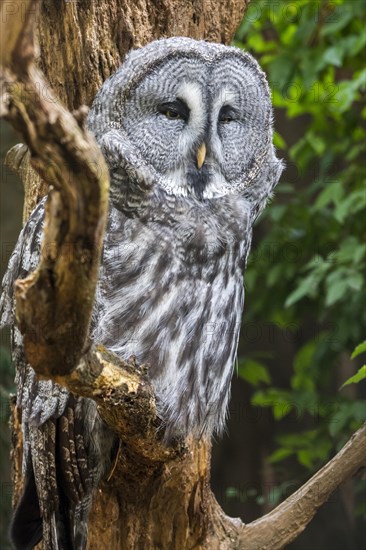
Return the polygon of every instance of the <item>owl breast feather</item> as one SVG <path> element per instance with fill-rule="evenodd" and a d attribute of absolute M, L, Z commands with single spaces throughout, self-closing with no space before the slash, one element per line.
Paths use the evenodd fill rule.
<path fill-rule="evenodd" d="M 246 221 L 244 200 L 226 198 L 203 206 L 199 203 L 180 203 L 170 212 L 156 216 L 157 209 L 152 204 L 140 218 L 129 218 L 112 206 L 105 241 L 93 323 L 93 338 L 125 359 L 136 354 L 138 363 L 149 363 L 149 376 L 154 384 L 158 401 L 158 410 L 166 429 L 166 437 L 178 435 L 209 435 L 214 431 L 219 432 L 224 427 L 232 371 L 236 354 L 244 300 L 243 269 L 250 238 Z"/>

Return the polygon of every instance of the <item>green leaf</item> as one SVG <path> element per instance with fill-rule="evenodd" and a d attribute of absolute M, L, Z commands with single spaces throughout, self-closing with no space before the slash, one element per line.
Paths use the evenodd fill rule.
<path fill-rule="evenodd" d="M 315 208 L 318 210 L 326 206 L 330 203 L 336 203 L 340 201 L 344 194 L 343 184 L 339 179 L 333 182 L 326 185 L 324 189 L 319 195 L 315 203 Z"/>
<path fill-rule="evenodd" d="M 295 24 L 289 24 L 285 30 L 281 34 L 280 39 L 282 43 L 282 44 L 290 46 L 296 34 L 297 30 L 297 25 Z"/>
<path fill-rule="evenodd" d="M 288 296 L 285 302 L 285 307 L 290 307 L 301 299 L 307 296 L 313 295 L 318 285 L 318 281 L 314 274 L 310 274 L 309 276 L 302 280 L 298 283 L 298 287 Z"/>
<path fill-rule="evenodd" d="M 345 296 L 348 284 L 347 280 L 339 279 L 328 285 L 325 303 L 327 307 L 332 305 Z"/>
<path fill-rule="evenodd" d="M 271 379 L 268 371 L 266 366 L 254 360 L 247 359 L 239 362 L 239 375 L 240 377 L 254 386 L 258 386 L 262 382 L 269 384 L 271 383 Z"/>
<path fill-rule="evenodd" d="M 364 278 L 362 274 L 354 271 L 355 272 L 350 272 L 347 278 L 347 283 L 348 287 L 352 289 L 352 290 L 359 291 L 363 288 L 364 284 Z"/>
<path fill-rule="evenodd" d="M 290 413 L 294 406 L 294 404 L 290 398 L 290 393 L 282 390 L 277 390 L 275 387 L 265 391 L 258 391 L 253 395 L 251 399 L 251 403 L 256 406 L 265 407 L 271 407 L 275 419 L 277 420 L 281 419 Z"/>
<path fill-rule="evenodd" d="M 338 42 L 338 47 L 343 49 L 344 53 L 352 57 L 356 55 L 361 51 L 366 44 L 366 32 L 362 32 L 358 35 L 354 35 L 348 36 L 344 38 Z"/>
<path fill-rule="evenodd" d="M 307 468 L 311 468 L 313 465 L 313 453 L 311 450 L 307 449 L 303 449 L 303 450 L 298 451 L 297 456 L 300 464 L 301 464 Z"/>
<path fill-rule="evenodd" d="M 355 375 L 346 380 L 347 381 L 343 383 L 340 389 L 341 389 L 346 386 L 353 383 L 357 383 L 366 378 L 366 365 L 365 365 L 361 367 Z M 365 411 L 366 413 L 366 409 L 365 407 Z"/>
<path fill-rule="evenodd" d="M 328 63 L 341 68 L 343 59 L 345 52 L 342 46 L 338 46 L 340 45 L 329 48 L 324 54 L 323 59 L 325 63 Z"/>
<path fill-rule="evenodd" d="M 333 437 L 338 434 L 342 433 L 347 425 L 354 421 L 360 423 L 364 421 L 366 417 L 366 405 L 364 401 L 357 401 L 349 402 L 349 401 L 341 403 L 338 408 L 336 412 L 331 418 L 329 424 L 329 432 Z"/>
<path fill-rule="evenodd" d="M 353 352 L 351 356 L 351 359 L 353 359 L 362 354 L 366 352 L 366 340 L 357 345 Z"/>
<path fill-rule="evenodd" d="M 287 402 L 274 402 L 272 406 L 273 414 L 276 421 L 280 420 L 289 414 L 293 409 L 293 403 Z"/>
<path fill-rule="evenodd" d="M 296 36 L 299 44 L 306 44 L 312 37 L 316 29 L 317 23 L 316 17 L 314 17 L 313 6 L 308 3 L 302 3 L 301 12 L 298 8 L 300 7 L 293 3 L 289 2 L 286 12 L 287 18 L 288 16 L 289 7 L 294 8 L 294 13 L 298 16 L 299 20 L 297 24 L 298 27 Z M 297 4 L 301 4 L 301 2 L 297 2 Z"/>
<path fill-rule="evenodd" d="M 307 138 L 301 138 L 290 150 L 290 157 L 295 161 L 298 168 L 300 172 L 304 171 L 307 167 L 313 158 L 314 150 L 310 143 L 308 142 Z"/>
<path fill-rule="evenodd" d="M 355 191 L 342 201 L 343 202 L 338 203 L 335 212 L 335 218 L 341 223 L 349 216 L 354 214 L 366 206 L 365 197 L 365 193 L 362 191 Z"/>
<path fill-rule="evenodd" d="M 360 243 L 356 237 L 351 236 L 342 241 L 339 249 L 336 253 L 335 260 L 340 263 L 352 263 L 356 264 L 360 263 L 366 254 L 366 244 Z"/>
<path fill-rule="evenodd" d="M 323 154 L 326 148 L 326 144 L 323 138 L 320 136 L 310 131 L 307 135 L 307 140 L 309 144 L 313 149 L 319 156 Z"/>
<path fill-rule="evenodd" d="M 294 188 L 292 184 L 280 182 L 278 186 L 276 188 L 276 193 L 285 193 L 287 194 L 292 193 L 294 192 Z"/>
<path fill-rule="evenodd" d="M 290 456 L 294 454 L 294 451 L 290 449 L 284 448 L 280 448 L 275 451 L 267 458 L 270 463 L 274 463 L 279 462 Z"/>
<path fill-rule="evenodd" d="M 335 96 L 335 102 L 332 102 L 331 109 L 340 113 L 343 113 L 349 109 L 353 102 L 357 101 L 360 96 L 360 90 L 365 88 L 366 73 L 366 69 L 359 72 L 358 76 L 353 80 L 347 80 L 343 81 L 339 84 L 337 92 Z"/>
<path fill-rule="evenodd" d="M 273 142 L 276 148 L 285 150 L 287 147 L 286 143 L 282 136 L 276 131 L 274 133 Z"/>
<path fill-rule="evenodd" d="M 315 351 L 317 346 L 317 342 L 315 340 L 311 340 L 301 348 L 297 353 L 294 360 L 294 369 L 295 373 L 291 381 L 291 385 L 294 389 L 299 390 L 314 390 L 315 385 L 312 377 L 310 374 L 312 370 L 313 360 Z"/>

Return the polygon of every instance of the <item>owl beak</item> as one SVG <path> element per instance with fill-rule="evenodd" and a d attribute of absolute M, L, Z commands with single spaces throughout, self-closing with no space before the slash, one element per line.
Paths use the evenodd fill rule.
<path fill-rule="evenodd" d="M 206 147 L 205 143 L 202 143 L 197 152 L 196 159 L 197 157 L 197 165 L 198 169 L 202 169 L 201 168 L 204 163 L 206 156 Z"/>

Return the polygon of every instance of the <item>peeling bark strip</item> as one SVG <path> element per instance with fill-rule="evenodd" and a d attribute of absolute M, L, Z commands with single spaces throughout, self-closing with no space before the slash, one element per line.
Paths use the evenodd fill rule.
<path fill-rule="evenodd" d="M 210 441 L 186 442 L 186 447 L 167 448 L 159 441 L 154 394 L 143 368 L 121 360 L 101 346 L 89 344 L 87 337 L 108 205 L 108 174 L 102 157 L 93 139 L 82 128 L 83 111 L 75 118 L 59 104 L 49 86 L 34 65 L 33 27 L 36 19 L 40 30 L 41 50 L 40 63 L 54 87 L 70 108 L 89 101 L 104 79 L 114 70 L 129 47 L 146 43 L 149 39 L 176 34 L 188 34 L 193 37 L 228 42 L 247 4 L 238 0 L 198 0 L 188 3 L 184 0 L 142 1 L 138 7 L 129 0 L 64 2 L 45 0 L 39 12 L 36 0 L 23 0 L 18 2 L 2 2 L 0 50 L 2 92 L 1 112 L 22 135 L 31 152 L 31 163 L 44 180 L 53 186 L 47 210 L 45 240 L 56 244 L 51 253 L 44 252 L 38 270 L 25 280 L 17 282 L 17 318 L 25 339 L 27 356 L 37 373 L 63 384 L 75 394 L 94 399 L 105 422 L 121 436 L 121 442 L 116 461 L 107 481 L 102 484 L 96 496 L 90 522 L 89 548 L 132 549 L 240 549 L 253 550 L 282 548 L 297 537 L 338 485 L 365 467 L 365 447 L 366 425 L 356 432 L 344 448 L 305 485 L 268 515 L 248 525 L 227 517 L 216 502 L 209 485 Z M 14 465 L 15 498 L 19 495 L 21 448 L 19 413 L 15 408 L 12 425 L 17 433 L 13 455 Z M 24 151 L 15 150 L 10 161 L 22 174 Z M 41 193 L 33 178 L 27 198 L 28 207 Z M 61 251 L 71 243 L 76 247 L 79 261 Z M 59 56 L 54 48 L 55 43 L 63 44 L 64 50 Z M 47 331 L 34 331 L 33 327 L 46 325 Z M 70 345 L 67 337 L 71 329 L 75 335 Z M 71 74 L 74 82 L 67 82 Z"/>

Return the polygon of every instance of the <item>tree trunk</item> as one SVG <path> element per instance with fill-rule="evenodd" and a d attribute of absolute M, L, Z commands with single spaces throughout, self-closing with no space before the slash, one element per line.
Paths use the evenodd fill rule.
<path fill-rule="evenodd" d="M 130 0 L 75 0 L 61 2 L 57 0 L 43 0 L 38 22 L 40 51 L 40 66 L 52 88 L 69 109 L 75 109 L 84 104 L 89 105 L 104 81 L 114 72 L 130 49 L 142 46 L 155 39 L 176 36 L 183 36 L 228 44 L 232 39 L 250 0 L 156 0 L 141 0 L 137 2 Z"/>
<path fill-rule="evenodd" d="M 135 456 L 131 455 L 128 448 L 121 447 L 119 463 L 110 480 L 102 484 L 98 497 L 95 501 L 90 522 L 89 549 L 100 548 L 102 544 L 109 549 L 152 549 L 219 548 L 218 541 L 213 541 L 213 545 L 207 546 L 207 536 L 215 531 L 211 515 L 206 512 L 214 503 L 209 483 L 210 447 L 209 442 L 202 442 L 191 447 L 191 451 L 184 457 L 166 465 L 158 464 L 154 467 L 145 464 Z"/>

